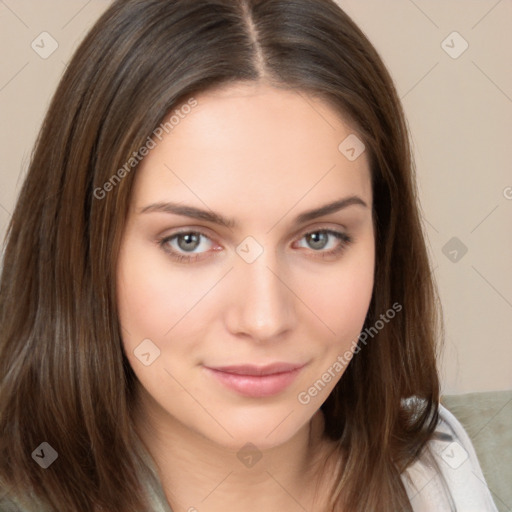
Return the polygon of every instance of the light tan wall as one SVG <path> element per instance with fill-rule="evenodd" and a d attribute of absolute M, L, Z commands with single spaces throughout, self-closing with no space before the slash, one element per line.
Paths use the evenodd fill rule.
<path fill-rule="evenodd" d="M 512 133 L 512 0 L 507 0 L 338 0 L 376 46 L 394 78 L 408 118 L 416 157 L 421 200 L 432 259 L 445 313 L 447 346 L 443 360 L 443 386 L 446 393 L 506 389 L 512 389 L 512 145 L 509 140 Z M 0 182 L 0 238 L 4 234 L 29 158 L 31 149 L 50 98 L 72 52 L 89 28 L 109 3 L 104 1 L 46 0 L 2 0 L 0 4 L 0 36 L 2 63 L 0 70 L 1 149 L 2 159 Z M 31 44 L 41 53 L 50 51 L 52 42 L 42 32 L 50 33 L 59 47 L 44 60 L 32 49 Z M 455 31 L 462 37 L 450 35 Z"/>

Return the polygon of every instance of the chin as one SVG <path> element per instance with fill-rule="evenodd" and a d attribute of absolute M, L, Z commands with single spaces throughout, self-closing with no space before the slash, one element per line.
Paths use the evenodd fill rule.
<path fill-rule="evenodd" d="M 270 449 L 288 442 L 303 428 L 307 428 L 311 417 L 299 417 L 298 412 L 305 414 L 294 405 L 287 407 L 281 404 L 274 411 L 266 413 L 262 411 L 252 411 L 252 414 L 244 414 L 239 411 L 229 418 L 225 412 L 222 424 L 229 434 L 222 428 L 215 429 L 217 434 L 212 439 L 212 432 L 202 433 L 218 444 L 236 452 L 248 443 L 252 444 L 262 451 Z M 202 424 L 202 430 L 204 430 L 204 424 Z"/>

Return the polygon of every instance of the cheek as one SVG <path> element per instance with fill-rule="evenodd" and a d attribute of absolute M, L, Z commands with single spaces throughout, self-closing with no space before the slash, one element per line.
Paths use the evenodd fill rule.
<path fill-rule="evenodd" d="M 305 303 L 309 305 L 319 320 L 318 325 L 323 325 L 324 338 L 327 344 L 339 347 L 350 344 L 353 339 L 357 338 L 363 326 L 372 296 L 374 283 L 374 250 L 373 239 L 368 236 L 368 241 L 354 247 L 352 251 L 347 251 L 346 256 L 336 264 L 303 281 L 300 291 Z"/>
<path fill-rule="evenodd" d="M 133 247 L 126 246 L 124 253 L 120 256 L 118 264 L 118 282 L 117 287 L 119 314 L 120 321 L 123 329 L 123 339 L 126 345 L 133 345 L 146 338 L 154 340 L 157 345 L 163 346 L 164 340 L 175 329 L 207 292 L 210 285 L 211 278 L 204 281 L 196 277 L 192 287 L 190 277 L 185 272 L 171 268 L 165 256 L 160 254 L 153 248 L 146 250 L 138 249 L 134 243 Z"/>
<path fill-rule="evenodd" d="M 173 318 L 168 313 L 176 310 L 177 302 L 175 293 L 169 288 L 163 287 L 161 276 L 158 269 L 153 265 L 149 265 L 132 252 L 129 259 L 121 259 L 119 264 L 118 283 L 117 289 L 118 293 L 119 316 L 124 335 L 125 342 L 134 343 L 141 338 L 159 338 L 164 332 L 172 327 Z M 167 314 L 163 314 L 163 304 L 167 305 Z"/>
<path fill-rule="evenodd" d="M 374 282 L 374 260 L 373 243 L 369 243 L 363 250 L 354 251 L 347 260 L 330 270 L 327 275 L 318 276 L 317 287 L 303 290 L 311 304 L 315 304 L 315 310 L 320 320 L 310 332 L 309 338 L 315 340 L 315 361 L 302 380 L 297 397 L 299 404 L 317 409 L 326 399 L 344 373 L 351 360 L 356 349 L 372 297 Z"/>
<path fill-rule="evenodd" d="M 200 279 L 195 280 L 193 287 L 185 272 L 173 269 L 164 255 L 160 255 L 153 247 L 141 247 L 140 242 L 127 240 L 118 261 L 117 285 L 118 311 L 124 350 L 129 362 L 142 386 L 165 410 L 175 412 L 179 417 L 181 408 L 190 407 L 186 394 L 177 382 L 169 374 L 175 375 L 180 382 L 186 380 L 181 377 L 182 362 L 194 354 L 194 345 L 202 338 L 201 333 L 202 326 L 198 321 L 192 323 L 194 307 L 208 290 L 207 283 L 202 283 Z"/>

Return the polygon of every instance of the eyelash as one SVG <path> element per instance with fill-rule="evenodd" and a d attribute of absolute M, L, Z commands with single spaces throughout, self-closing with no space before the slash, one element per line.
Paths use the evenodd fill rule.
<path fill-rule="evenodd" d="M 210 240 L 209 236 L 199 231 L 185 230 L 183 231 L 177 232 L 169 236 L 160 237 L 157 241 L 158 244 L 170 257 L 178 262 L 192 263 L 203 258 L 203 253 L 184 255 L 176 252 L 167 248 L 166 244 L 181 235 L 192 234 L 199 235 Z M 327 251 L 320 250 L 316 251 L 312 249 L 312 251 L 318 253 L 318 257 L 322 258 L 326 258 L 338 255 L 340 254 L 354 241 L 352 237 L 345 233 L 330 229 L 324 229 L 320 228 L 315 230 L 304 233 L 298 240 L 301 240 L 309 235 L 321 233 L 331 235 L 338 239 L 341 243 L 334 249 Z"/>

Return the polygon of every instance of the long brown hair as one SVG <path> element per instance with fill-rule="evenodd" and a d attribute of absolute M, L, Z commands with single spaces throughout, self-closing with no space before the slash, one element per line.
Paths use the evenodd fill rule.
<path fill-rule="evenodd" d="M 397 93 L 379 55 L 362 32 L 332 0 L 117 0 L 107 9 L 76 51 L 57 89 L 45 119 L 8 229 L 0 287 L 0 485 L 28 510 L 70 511 L 113 510 L 139 512 L 148 510 L 139 470 L 145 463 L 133 448 L 136 437 L 132 417 L 135 376 L 123 352 L 116 308 L 115 268 L 136 166 L 126 166 L 170 112 L 200 92 L 234 82 L 258 81 L 322 97 L 355 125 L 370 157 L 376 228 L 375 286 L 364 329 L 371 328 L 395 302 L 403 310 L 377 332 L 353 359 L 323 406 L 326 436 L 337 442 L 341 461 L 336 486 L 332 489 L 331 508 L 348 512 L 412 510 L 399 475 L 421 454 L 435 427 L 438 416 L 439 385 L 436 364 L 436 347 L 441 325 L 437 296 L 429 265 L 420 215 L 407 127 Z M 45 441 L 58 452 L 58 459 L 45 471 L 30 456 Z M 411 396 L 419 397 L 414 406 L 403 407 L 402 400 Z M 117 173 L 118 178 L 106 191 L 105 185 Z"/>

